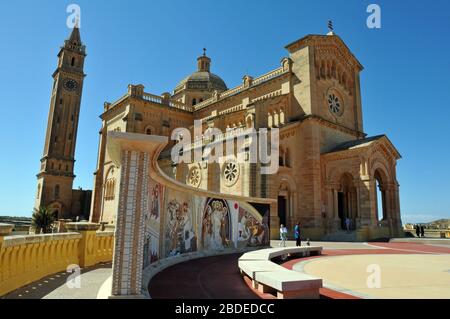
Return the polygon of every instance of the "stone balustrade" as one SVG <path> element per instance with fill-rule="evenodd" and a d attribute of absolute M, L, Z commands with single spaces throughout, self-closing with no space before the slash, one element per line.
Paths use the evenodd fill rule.
<path fill-rule="evenodd" d="M 15 236 L 10 236 L 13 226 L 8 224 L 0 224 L 0 296 L 52 274 L 66 270 L 69 265 L 77 265 L 81 268 L 112 260 L 114 240 L 114 231 L 98 232 L 100 225 L 89 223 L 66 223 L 67 233 L 61 233 L 37 235 Z"/>
<path fill-rule="evenodd" d="M 265 74 L 254 79 L 253 78 L 252 85 L 253 86 L 255 86 L 267 81 L 282 74 L 286 72 L 287 71 L 282 68 L 284 67 L 280 67 L 280 68 L 273 70 Z"/>
<path fill-rule="evenodd" d="M 182 103 L 177 101 L 169 100 L 165 101 L 163 97 L 161 96 L 156 95 L 148 93 L 143 93 L 142 98 L 147 101 L 160 104 L 168 105 L 173 108 L 179 109 L 184 111 L 193 112 L 193 108 Z"/>
<path fill-rule="evenodd" d="M 195 110 L 199 110 L 214 103 L 219 100 L 222 100 L 229 97 L 239 93 L 250 88 L 257 86 L 261 84 L 286 73 L 290 72 L 290 69 L 286 69 L 282 67 L 280 67 L 254 79 L 247 86 L 243 84 L 218 94 L 217 97 L 212 97 L 202 102 L 195 105 Z M 274 96 L 281 95 L 281 90 L 279 91 L 273 92 L 264 96 L 260 98 L 255 98 L 254 101 Z"/>

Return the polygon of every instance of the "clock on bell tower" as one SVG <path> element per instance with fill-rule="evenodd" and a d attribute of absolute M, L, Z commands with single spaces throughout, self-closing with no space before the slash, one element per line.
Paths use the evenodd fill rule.
<path fill-rule="evenodd" d="M 57 68 L 53 74 L 53 86 L 43 155 L 39 172 L 37 176 L 38 180 L 38 185 L 35 203 L 35 209 L 44 206 L 49 208 L 60 218 L 68 218 L 73 217 L 72 202 L 72 189 L 74 177 L 75 149 L 84 77 L 84 61 L 86 56 L 85 47 L 81 41 L 79 28 L 75 26 L 72 31 L 70 37 L 65 41 L 58 54 L 58 63 Z"/>

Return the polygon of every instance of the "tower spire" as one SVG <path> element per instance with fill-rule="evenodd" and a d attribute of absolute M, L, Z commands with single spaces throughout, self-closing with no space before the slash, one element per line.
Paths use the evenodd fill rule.
<path fill-rule="evenodd" d="M 68 39 L 64 41 L 64 48 L 67 49 L 79 52 L 83 54 L 85 54 L 85 47 L 82 42 L 81 39 L 79 24 L 78 20 L 77 19 L 74 26 Z"/>
<path fill-rule="evenodd" d="M 76 45 L 81 45 L 81 39 L 80 32 L 78 24 L 78 21 L 77 21 L 70 35 L 69 40 L 70 43 Z"/>

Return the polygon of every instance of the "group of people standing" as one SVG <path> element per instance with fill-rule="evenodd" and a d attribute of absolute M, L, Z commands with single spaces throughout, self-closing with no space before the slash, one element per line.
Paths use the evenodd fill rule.
<path fill-rule="evenodd" d="M 286 247 L 286 243 L 288 231 L 287 227 L 285 225 L 281 224 L 280 227 L 280 241 L 281 239 L 279 246 L 281 246 Z M 294 237 L 296 241 L 296 246 L 299 247 L 301 246 L 301 238 L 300 227 L 300 223 L 297 223 L 294 228 Z"/>
<path fill-rule="evenodd" d="M 415 228 L 417 237 L 425 237 L 425 227 L 422 225 L 416 225 Z"/>

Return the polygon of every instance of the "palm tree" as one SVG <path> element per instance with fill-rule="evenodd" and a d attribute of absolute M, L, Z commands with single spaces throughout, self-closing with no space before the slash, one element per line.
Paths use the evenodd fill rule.
<path fill-rule="evenodd" d="M 44 234 L 47 233 L 51 233 L 51 230 L 52 226 L 56 219 L 56 217 L 51 210 L 44 206 L 42 206 L 38 209 L 35 208 L 33 213 L 32 216 L 32 223 L 31 221 L 32 226 L 36 228 L 36 233 L 40 233 L 39 232 L 41 229 Z"/>

